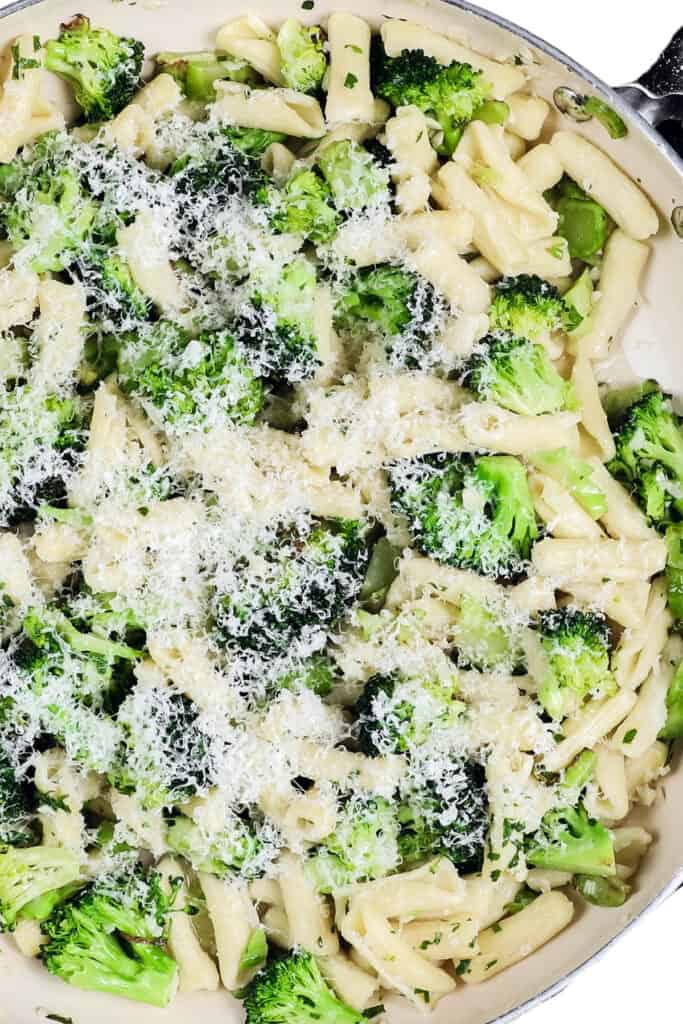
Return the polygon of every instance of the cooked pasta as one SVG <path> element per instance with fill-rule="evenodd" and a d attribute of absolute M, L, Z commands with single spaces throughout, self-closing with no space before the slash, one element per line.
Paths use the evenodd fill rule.
<path fill-rule="evenodd" d="M 557 130 L 526 66 L 505 53 L 479 54 L 455 37 L 397 17 L 375 26 L 354 12 L 335 11 L 319 26 L 313 13 L 275 25 L 247 13 L 219 27 L 210 52 L 156 54 L 153 73 L 142 81 L 144 47 L 77 16 L 46 43 L 26 35 L 10 44 L 0 76 L 0 530 L 0 930 L 13 931 L 18 949 L 62 977 L 77 935 L 82 968 L 72 982 L 165 1007 L 174 994 L 226 989 L 251 1004 L 306 981 L 307 1014 L 360 1020 L 393 992 L 421 1010 L 516 965 L 570 925 L 577 896 L 609 906 L 626 901 L 652 836 L 628 820 L 633 805 L 652 805 L 683 727 L 681 675 L 683 430 L 669 398 L 648 381 L 620 395 L 604 383 L 620 333 L 638 303 L 658 216 L 643 189 L 579 131 Z M 577 254 L 567 188 L 605 230 L 591 253 Z M 48 71 L 68 79 L 82 115 L 68 124 L 41 92 Z M 114 79 L 93 61 L 82 80 L 79 50 L 90 39 L 119 53 Z M 93 977 L 83 922 L 115 965 Z M 27 874 L 26 898 L 3 883 L 18 863 Z"/>

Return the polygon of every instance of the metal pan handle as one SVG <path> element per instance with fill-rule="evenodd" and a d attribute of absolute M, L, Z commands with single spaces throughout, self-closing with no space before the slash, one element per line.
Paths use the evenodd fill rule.
<path fill-rule="evenodd" d="M 649 70 L 644 73 L 637 81 L 617 89 L 623 98 L 652 125 L 658 128 L 675 150 L 683 157 L 683 27 L 677 31 L 668 45 Z"/>

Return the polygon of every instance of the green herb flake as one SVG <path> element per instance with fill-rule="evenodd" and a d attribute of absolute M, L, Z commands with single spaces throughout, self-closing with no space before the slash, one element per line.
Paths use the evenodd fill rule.
<path fill-rule="evenodd" d="M 73 1019 L 56 1013 L 48 1013 L 45 1017 L 45 1021 L 53 1021 L 58 1023 L 56 1024 L 73 1024 Z"/>
<path fill-rule="evenodd" d="M 363 51 L 361 47 L 355 44 L 349 43 L 345 45 L 345 49 L 348 49 L 357 54 L 362 54 Z"/>
<path fill-rule="evenodd" d="M 358 81 L 358 79 L 356 75 L 348 71 L 344 81 L 344 86 L 350 89 L 354 88 Z"/>
<path fill-rule="evenodd" d="M 495 959 L 486 964 L 485 970 L 487 971 L 494 967 L 498 962 L 498 959 Z"/>
<path fill-rule="evenodd" d="M 385 1008 L 383 1004 L 379 1004 L 368 1008 L 363 1011 L 362 1014 L 366 1019 L 371 1019 L 385 1013 Z"/>
<path fill-rule="evenodd" d="M 303 1 L 301 6 L 303 10 L 312 10 L 314 7 L 314 0 L 303 0 Z"/>
<path fill-rule="evenodd" d="M 457 976 L 461 976 L 469 972 L 471 964 L 471 959 L 465 959 L 461 960 L 456 968 L 455 972 Z"/>
<path fill-rule="evenodd" d="M 623 744 L 631 744 L 636 737 L 639 730 L 632 728 L 626 732 L 623 738 Z"/>
<path fill-rule="evenodd" d="M 430 1000 L 430 995 L 429 991 L 419 988 L 414 989 L 415 994 L 421 996 L 425 1003 L 429 1004 Z"/>

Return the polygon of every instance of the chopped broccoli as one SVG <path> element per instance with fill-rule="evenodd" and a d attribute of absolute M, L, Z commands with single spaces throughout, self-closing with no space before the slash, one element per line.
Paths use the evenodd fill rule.
<path fill-rule="evenodd" d="M 294 690 L 309 689 L 321 697 L 325 697 L 331 692 L 338 674 L 338 671 L 334 662 L 330 657 L 324 654 L 316 654 L 295 664 L 276 679 L 276 690 Z"/>
<path fill-rule="evenodd" d="M 435 856 L 442 855 L 451 860 L 462 874 L 481 870 L 488 827 L 488 801 L 484 769 L 477 762 L 454 757 L 437 778 L 417 786 L 403 798 L 398 813 L 401 829 L 398 842 L 403 866 L 409 867 Z"/>
<path fill-rule="evenodd" d="M 49 971 L 75 987 L 112 994 L 160 1007 L 167 1006 L 177 987 L 177 967 L 175 962 L 157 943 L 166 936 L 168 915 L 172 899 L 164 896 L 158 874 L 137 869 L 128 876 L 98 879 L 75 899 L 58 907 L 41 926 L 49 941 L 41 948 L 41 958 Z"/>
<path fill-rule="evenodd" d="M 361 882 L 381 878 L 395 871 L 399 865 L 398 835 L 399 829 L 393 805 L 382 798 L 357 797 L 348 799 L 342 804 L 334 831 L 319 845 L 314 847 L 305 865 L 306 872 L 320 893 L 332 893 L 341 888 Z"/>
<path fill-rule="evenodd" d="M 406 516 L 417 546 L 424 553 L 446 564 L 475 570 L 487 576 L 510 578 L 522 574 L 537 533 L 535 515 L 524 466 L 511 456 L 485 456 L 472 459 L 438 454 L 394 464 L 390 472 L 393 504 L 396 511 Z"/>
<path fill-rule="evenodd" d="M 43 895 L 37 897 L 22 907 L 19 913 L 19 918 L 41 922 L 45 921 L 52 914 L 56 908 L 69 899 L 83 888 L 86 883 L 82 878 L 59 888 L 51 890 Z"/>
<path fill-rule="evenodd" d="M 87 406 L 80 397 L 64 398 L 32 388 L 30 384 L 22 384 L 10 389 L 0 386 L 0 523 L 15 525 L 22 521 L 34 518 L 40 504 L 46 501 L 55 504 L 65 501 L 67 483 L 77 467 L 87 438 L 88 424 Z"/>
<path fill-rule="evenodd" d="M 168 321 L 159 321 L 140 329 L 136 334 L 123 339 L 118 358 L 119 378 L 122 388 L 139 399 L 153 418 L 159 420 L 166 428 L 185 429 L 208 428 L 221 419 L 243 424 L 253 424 L 263 404 L 264 394 L 261 383 L 238 352 L 233 337 L 226 331 L 212 333 L 204 332 L 194 339 L 183 329 Z"/>
<path fill-rule="evenodd" d="M 360 326 L 383 339 L 391 364 L 412 369 L 423 368 L 429 361 L 430 350 L 446 315 L 446 303 L 429 282 L 407 269 L 387 264 L 380 264 L 361 269 L 347 281 L 336 308 L 336 323 L 339 328 L 353 334 Z"/>
<path fill-rule="evenodd" d="M 683 516 L 683 432 L 680 419 L 672 410 L 670 400 L 660 391 L 653 391 L 638 400 L 630 407 L 615 434 L 616 455 L 607 468 L 633 493 L 653 525 L 662 528 L 674 518 Z"/>
<path fill-rule="evenodd" d="M 444 66 L 421 50 L 404 50 L 399 56 L 389 57 L 378 46 L 373 55 L 373 92 L 396 107 L 414 105 L 439 123 L 443 137 L 436 148 L 441 155 L 450 156 L 455 149 L 467 124 L 471 121 L 490 95 L 491 87 L 481 72 L 474 70 L 470 65 L 453 61 L 449 66 Z"/>
<path fill-rule="evenodd" d="M 315 268 L 307 258 L 296 258 L 289 263 L 276 280 L 253 279 L 253 291 L 250 305 L 242 309 L 242 314 L 235 326 L 235 335 L 255 373 L 272 383 L 294 383 L 310 378 L 318 365 L 315 328 L 316 278 Z"/>
<path fill-rule="evenodd" d="M 555 720 L 561 720 L 574 710 L 590 694 L 610 695 L 616 691 L 616 683 L 610 671 L 610 653 L 609 630 L 605 616 L 596 612 L 586 612 L 570 606 L 557 610 L 539 613 L 541 645 L 545 656 L 544 675 L 540 681 L 538 697 L 546 712 Z"/>
<path fill-rule="evenodd" d="M 667 551 L 666 580 L 667 584 L 667 601 L 669 609 L 677 621 L 683 620 L 683 523 L 674 523 L 667 528 L 665 536 Z"/>
<path fill-rule="evenodd" d="M 349 139 L 343 139 L 332 142 L 321 149 L 317 155 L 316 162 L 331 191 L 333 203 L 338 210 L 346 212 L 362 210 L 366 208 L 389 202 L 389 171 L 373 158 L 372 154 L 359 143 Z"/>
<path fill-rule="evenodd" d="M 58 889 L 77 880 L 80 875 L 80 866 L 76 854 L 65 848 L 35 846 L 21 849 L 13 847 L 0 851 L 0 931 L 13 930 L 20 912 L 25 905 L 50 891 Z"/>
<path fill-rule="evenodd" d="M 494 297 L 489 311 L 490 331 L 506 331 L 530 341 L 537 341 L 556 331 L 571 331 L 577 328 L 583 319 L 576 309 L 565 301 L 554 286 L 536 275 L 521 275 L 512 277 L 504 277 L 494 285 Z"/>
<path fill-rule="evenodd" d="M 457 677 L 454 673 L 450 680 L 430 678 L 408 678 L 398 673 L 389 676 L 375 675 L 368 680 L 354 707 L 359 744 L 362 751 L 372 756 L 389 753 L 405 753 L 425 743 L 436 728 L 448 728 L 462 713 L 465 706 L 457 698 Z"/>
<path fill-rule="evenodd" d="M 576 792 L 580 794 L 594 775 L 597 762 L 597 755 L 593 750 L 585 749 L 565 770 L 561 786 L 563 791 Z"/>
<path fill-rule="evenodd" d="M 244 60 L 213 51 L 181 52 L 166 51 L 156 55 L 155 60 L 159 72 L 170 74 L 178 82 L 188 99 L 206 103 L 212 102 L 216 98 L 215 81 L 227 80 L 250 84 L 257 82 L 257 75 L 249 64 Z"/>
<path fill-rule="evenodd" d="M 660 390 L 656 380 L 648 379 L 627 387 L 611 389 L 602 396 L 602 402 L 610 427 L 614 430 L 620 426 L 629 410 L 636 402 L 650 394 Z"/>
<path fill-rule="evenodd" d="M 136 39 L 120 37 L 106 29 L 92 28 L 89 18 L 77 14 L 72 20 L 62 25 L 58 40 L 49 40 L 46 45 L 46 68 L 72 83 L 75 98 L 82 109 L 87 121 L 95 122 L 112 118 L 127 105 L 140 85 L 140 76 L 144 55 L 144 45 Z"/>
<path fill-rule="evenodd" d="M 366 1019 L 362 1013 L 353 1009 L 338 999 L 327 985 L 313 956 L 307 951 L 299 950 L 281 958 L 275 959 L 263 970 L 258 973 L 240 994 L 244 1001 L 246 1013 L 246 1024 L 318 1024 L 323 1021 L 327 1024 L 362 1024 Z"/>
<path fill-rule="evenodd" d="M 523 663 L 523 656 L 518 628 L 507 620 L 504 610 L 481 600 L 473 595 L 462 593 L 459 599 L 458 615 L 453 637 L 457 652 L 457 661 L 459 665 L 477 668 L 482 671 L 490 671 L 494 669 L 505 669 L 511 672 Z"/>
<path fill-rule="evenodd" d="M 256 928 L 251 934 L 247 943 L 241 955 L 239 963 L 239 968 L 240 972 L 250 971 L 265 964 L 268 956 L 268 944 L 266 934 L 264 928 Z"/>
<path fill-rule="evenodd" d="M 18 778 L 14 766 L 4 754 L 0 753 L 0 846 L 29 846 L 37 841 L 38 837 L 34 815 L 36 802 L 34 789 L 24 778 Z"/>
<path fill-rule="evenodd" d="M 269 182 L 254 151 L 256 140 L 263 141 L 264 135 L 255 136 L 251 131 L 232 127 L 222 128 L 210 122 L 198 122 L 191 125 L 186 142 L 186 151 L 171 164 L 168 172 L 179 196 L 185 197 L 186 213 L 190 229 L 218 211 L 230 196 L 241 196 L 258 199 Z"/>
<path fill-rule="evenodd" d="M 329 186 L 314 170 L 298 169 L 281 188 L 271 184 L 259 194 L 259 198 L 267 205 L 271 229 L 279 234 L 286 233 L 299 234 L 313 242 L 320 243 L 329 241 L 337 231 L 339 216 L 331 204 L 332 194 Z"/>
<path fill-rule="evenodd" d="M 607 502 L 605 494 L 593 480 L 593 471 L 589 463 L 584 461 L 568 448 L 540 451 L 530 456 L 530 460 L 533 465 L 562 485 L 593 519 L 600 519 L 607 511 Z"/>
<path fill-rule="evenodd" d="M 576 808 L 569 807 L 549 812 L 544 818 L 540 830 L 530 839 L 526 852 L 527 862 L 537 867 L 605 878 L 613 877 L 616 871 L 613 841 L 611 834 L 605 826 L 589 817 L 583 805 L 579 804 Z"/>
<path fill-rule="evenodd" d="M 463 383 L 481 400 L 492 400 L 503 407 L 521 415 L 531 416 L 557 412 L 575 406 L 576 400 L 572 384 L 564 380 L 555 368 L 543 346 L 512 335 L 498 334 L 488 336 L 481 340 L 464 365 Z"/>
<path fill-rule="evenodd" d="M 219 594 L 215 606 L 217 637 L 230 647 L 256 651 L 266 656 L 286 653 L 298 640 L 307 643 L 335 623 L 356 598 L 360 590 L 367 559 L 364 523 L 339 519 L 318 520 L 311 518 L 304 522 L 282 523 L 274 530 L 266 531 L 261 542 L 256 548 L 253 563 L 237 568 L 228 593 Z"/>
<path fill-rule="evenodd" d="M 235 148 L 248 157 L 259 160 L 272 144 L 285 141 L 287 137 L 285 134 L 256 128 L 246 128 L 238 126 L 222 126 L 222 132 Z"/>
<path fill-rule="evenodd" d="M 546 196 L 552 207 L 559 215 L 557 233 L 568 241 L 570 256 L 590 264 L 595 262 L 599 254 L 603 251 L 613 226 L 611 219 L 604 208 L 587 194 L 570 178 L 566 176 Z"/>
<path fill-rule="evenodd" d="M 631 887 L 626 883 L 617 877 L 608 878 L 579 874 L 574 877 L 573 883 L 578 892 L 582 895 L 587 902 L 593 905 L 605 908 L 617 908 L 623 906 L 631 892 Z"/>
<path fill-rule="evenodd" d="M 88 315 L 91 320 L 110 327 L 112 331 L 149 320 L 152 308 L 151 302 L 135 283 L 129 264 L 121 254 L 109 247 L 92 245 L 74 269 L 85 288 Z"/>
<path fill-rule="evenodd" d="M 244 878 L 256 877 L 262 873 L 264 859 L 270 857 L 262 839 L 249 821 L 236 815 L 218 832 L 206 833 L 197 823 L 180 814 L 170 822 L 166 834 L 166 839 L 169 847 L 184 857 L 195 869 L 221 877 L 239 875 Z"/>
<path fill-rule="evenodd" d="M 124 793 L 134 794 L 143 807 L 151 809 L 174 806 L 208 790 L 215 773 L 214 747 L 202 724 L 200 711 L 189 698 L 168 688 L 138 687 L 124 701 L 117 713 L 117 723 L 123 736 L 116 763 L 109 773 L 110 784 Z"/>
<path fill-rule="evenodd" d="M 293 18 L 289 18 L 282 25 L 277 36 L 277 42 L 281 58 L 281 69 L 283 78 L 287 87 L 306 93 L 313 93 L 320 89 L 327 66 L 323 33 L 319 26 L 304 26 Z"/>
<path fill-rule="evenodd" d="M 0 211 L 0 220 L 13 247 L 35 273 L 62 272 L 73 263 L 90 232 L 96 213 L 95 204 L 82 186 L 78 176 L 65 162 L 62 137 L 56 133 L 48 133 L 39 138 L 37 142 L 24 148 L 13 161 L 0 167 L 0 196 L 4 201 Z"/>
<path fill-rule="evenodd" d="M 665 741 L 669 742 L 683 737 L 683 661 L 680 661 L 668 690 L 666 703 L 667 709 L 667 718 L 659 738 Z"/>

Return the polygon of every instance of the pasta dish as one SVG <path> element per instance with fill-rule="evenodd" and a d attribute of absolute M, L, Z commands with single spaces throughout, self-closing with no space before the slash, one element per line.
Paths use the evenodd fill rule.
<path fill-rule="evenodd" d="M 309 1 L 299 19 L 269 26 L 254 14 L 229 20 L 206 52 L 146 54 L 144 44 L 77 15 L 47 39 L 25 35 L 10 41 L 0 75 L 0 931 L 66 984 L 165 1008 L 176 994 L 223 989 L 244 1001 L 248 1024 L 362 1023 L 398 995 L 426 1013 L 444 996 L 495 976 L 554 939 L 583 903 L 622 908 L 653 837 L 628 814 L 653 803 L 683 721 L 683 457 L 683 429 L 670 399 L 653 380 L 610 389 L 605 369 L 636 306 L 659 216 L 644 193 L 599 146 L 561 121 L 534 89 L 533 54 L 483 55 L 424 26 L 388 17 L 377 26 L 339 11 L 319 26 Z M 584 97 L 585 109 L 615 139 L 628 128 L 600 99 Z"/>

